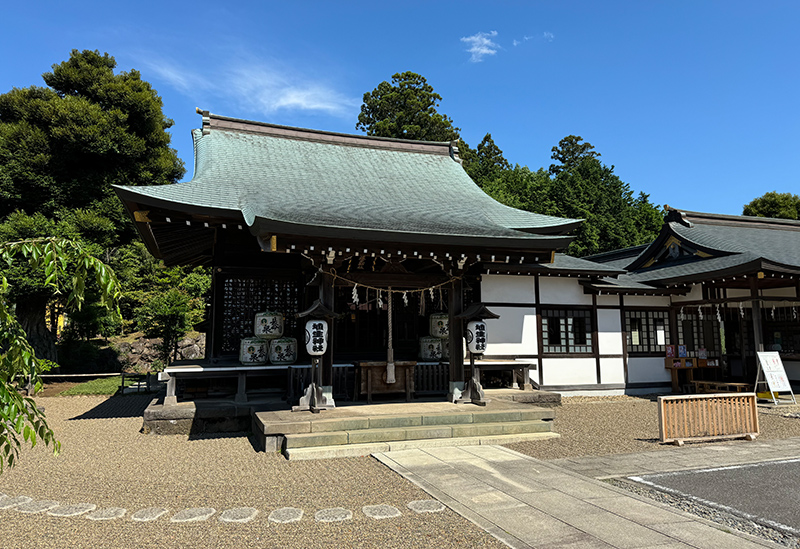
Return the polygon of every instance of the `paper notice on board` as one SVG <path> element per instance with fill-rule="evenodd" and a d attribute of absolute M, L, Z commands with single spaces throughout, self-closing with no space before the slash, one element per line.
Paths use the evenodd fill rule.
<path fill-rule="evenodd" d="M 791 392 L 791 387 L 782 362 L 778 352 L 756 352 L 766 381 L 771 391 L 776 393 L 785 392 Z"/>

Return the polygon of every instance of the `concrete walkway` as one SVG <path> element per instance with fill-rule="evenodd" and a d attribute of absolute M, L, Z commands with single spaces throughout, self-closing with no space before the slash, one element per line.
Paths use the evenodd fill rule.
<path fill-rule="evenodd" d="M 572 471 L 551 462 L 541 461 L 499 446 L 415 449 L 375 454 L 377 459 L 439 500 L 513 548 L 632 548 L 655 547 L 664 548 L 693 547 L 699 549 L 781 547 L 742 533 L 725 531 L 709 522 Z M 630 456 L 628 462 L 617 470 L 625 470 L 639 464 Z M 654 458 L 664 452 L 652 452 L 647 455 Z M 611 463 L 617 456 L 605 457 Z"/>
<path fill-rule="evenodd" d="M 669 472 L 710 467 L 721 467 L 759 462 L 800 458 L 800 438 L 747 441 L 740 440 L 723 443 L 688 445 L 684 447 L 663 448 L 658 451 L 635 453 L 557 459 L 547 462 L 593 478 L 603 479 L 627 476 Z"/>

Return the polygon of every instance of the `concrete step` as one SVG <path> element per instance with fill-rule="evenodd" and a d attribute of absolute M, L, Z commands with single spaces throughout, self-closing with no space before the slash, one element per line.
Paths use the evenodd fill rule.
<path fill-rule="evenodd" d="M 321 446 L 330 446 L 429 439 L 460 438 L 550 432 L 552 428 L 552 422 L 535 419 L 531 420 L 501 422 L 493 421 L 471 423 L 391 427 L 378 427 L 345 431 L 301 433 L 284 435 L 283 450 Z"/>
<path fill-rule="evenodd" d="M 365 416 L 351 416 L 339 418 L 327 418 L 323 416 L 302 419 L 298 421 L 278 416 L 272 412 L 258 412 L 254 414 L 253 427 L 255 432 L 268 436 L 310 433 L 324 433 L 348 431 L 451 425 L 497 423 L 528 421 L 552 421 L 556 413 L 551 409 L 534 408 L 530 409 L 441 413 L 405 414 L 388 414 Z"/>
<path fill-rule="evenodd" d="M 452 438 L 425 439 L 394 441 L 296 448 L 288 448 L 283 452 L 287 459 L 294 460 L 326 459 L 367 456 L 379 452 L 387 452 L 397 450 L 450 446 L 500 445 L 520 442 L 546 440 L 559 437 L 558 433 L 548 432 L 528 433 Z"/>

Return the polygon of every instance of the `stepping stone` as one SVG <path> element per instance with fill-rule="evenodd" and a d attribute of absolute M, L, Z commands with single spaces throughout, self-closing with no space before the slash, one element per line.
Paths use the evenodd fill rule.
<path fill-rule="evenodd" d="M 95 511 L 87 515 L 86 518 L 90 520 L 100 521 L 101 520 L 111 520 L 123 517 L 127 513 L 127 509 L 121 508 L 112 507 L 110 508 L 106 508 Z"/>
<path fill-rule="evenodd" d="M 382 504 L 378 505 L 366 506 L 362 507 L 362 512 L 367 516 L 377 520 L 393 518 L 401 516 L 401 512 L 396 508 L 389 505 Z"/>
<path fill-rule="evenodd" d="M 16 507 L 23 504 L 31 502 L 32 498 L 25 496 L 21 496 L 13 497 L 5 496 L 0 502 L 0 509 L 8 509 Z"/>
<path fill-rule="evenodd" d="M 302 509 L 290 507 L 285 507 L 283 508 L 277 509 L 271 512 L 268 518 L 269 522 L 280 523 L 290 523 L 300 521 L 304 513 Z"/>
<path fill-rule="evenodd" d="M 258 513 L 258 509 L 247 507 L 235 508 L 226 510 L 222 512 L 219 518 L 220 522 L 226 522 L 245 523 L 251 521 Z"/>
<path fill-rule="evenodd" d="M 205 521 L 217 511 L 214 508 L 191 508 L 180 511 L 171 518 L 171 522 L 192 522 Z"/>
<path fill-rule="evenodd" d="M 339 507 L 335 508 L 331 508 L 320 510 L 315 513 L 315 520 L 318 522 L 333 522 L 344 521 L 352 519 L 352 511 Z"/>
<path fill-rule="evenodd" d="M 445 507 L 442 503 L 436 500 L 416 500 L 407 504 L 408 508 L 418 513 L 432 513 L 444 511 Z"/>
<path fill-rule="evenodd" d="M 79 504 L 65 505 L 59 506 L 49 511 L 47 515 L 63 517 L 69 517 L 76 516 L 96 510 L 96 505 L 88 503 L 81 503 Z"/>
<path fill-rule="evenodd" d="M 57 507 L 61 504 L 57 501 L 45 500 L 41 500 L 39 501 L 31 501 L 17 506 L 16 509 L 19 512 L 32 514 L 41 513 Z"/>
<path fill-rule="evenodd" d="M 137 511 L 131 516 L 131 520 L 136 521 L 144 522 L 153 521 L 159 518 L 168 512 L 168 509 L 160 507 L 152 507 Z"/>

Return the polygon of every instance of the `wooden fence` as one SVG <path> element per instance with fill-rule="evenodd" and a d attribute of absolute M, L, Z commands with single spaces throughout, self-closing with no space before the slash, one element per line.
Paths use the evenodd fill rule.
<path fill-rule="evenodd" d="M 662 396 L 658 397 L 659 411 L 659 428 L 661 441 L 682 445 L 684 440 L 702 440 L 726 438 L 746 438 L 752 441 L 759 433 L 759 427 L 755 393 L 740 394 L 717 394 Z"/>

